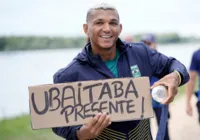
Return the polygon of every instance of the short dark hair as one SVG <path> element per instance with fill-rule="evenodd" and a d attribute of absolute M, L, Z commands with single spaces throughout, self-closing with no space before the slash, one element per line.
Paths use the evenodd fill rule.
<path fill-rule="evenodd" d="M 86 22 L 88 22 L 90 17 L 91 16 L 93 11 L 96 10 L 112 10 L 116 12 L 118 16 L 118 20 L 119 18 L 120 20 L 118 12 L 114 6 L 104 3 L 103 3 L 96 5 L 92 7 L 88 10 L 86 18 Z"/>

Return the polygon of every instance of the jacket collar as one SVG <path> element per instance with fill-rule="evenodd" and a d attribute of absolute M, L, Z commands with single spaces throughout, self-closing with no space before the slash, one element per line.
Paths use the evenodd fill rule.
<path fill-rule="evenodd" d="M 83 48 L 81 53 L 79 53 L 77 57 L 74 59 L 76 59 L 81 62 L 84 63 L 88 63 L 93 66 L 97 66 L 95 65 L 100 62 L 101 61 L 102 61 L 100 56 L 99 55 L 91 56 L 90 54 L 91 50 L 91 46 L 90 42 L 86 44 L 84 48 Z M 116 41 L 116 45 L 119 50 L 120 54 L 126 50 L 127 46 L 127 42 L 125 42 L 121 41 L 118 37 L 117 43 Z"/>

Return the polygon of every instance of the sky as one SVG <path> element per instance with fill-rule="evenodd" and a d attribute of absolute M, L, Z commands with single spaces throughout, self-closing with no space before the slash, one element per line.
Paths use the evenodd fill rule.
<path fill-rule="evenodd" d="M 198 0 L 164 0 L 166 1 L 158 0 L 0 0 L 0 35 L 31 35 L 54 36 L 83 36 L 84 34 L 82 26 L 85 22 L 86 14 L 88 9 L 94 5 L 103 2 L 110 4 L 116 7 L 119 13 L 120 21 L 123 26 L 122 35 L 125 35 L 151 32 L 154 33 L 162 33 L 175 32 L 181 35 L 186 36 L 200 36 L 200 7 L 199 9 L 200 1 Z"/>

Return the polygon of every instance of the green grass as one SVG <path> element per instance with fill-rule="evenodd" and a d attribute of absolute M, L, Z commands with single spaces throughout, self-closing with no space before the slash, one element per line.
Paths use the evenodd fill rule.
<path fill-rule="evenodd" d="M 185 96 L 185 85 L 182 86 L 178 88 L 178 93 L 175 98 L 176 100 L 183 96 Z"/>
<path fill-rule="evenodd" d="M 36 130 L 32 130 L 30 120 L 30 116 L 28 115 L 21 115 L 23 116 L 16 117 L 16 118 L 0 120 L 0 140 L 14 140 L 12 139 L 19 140 L 61 140 L 63 139 L 59 137 L 54 134 L 51 129 L 44 129 Z"/>

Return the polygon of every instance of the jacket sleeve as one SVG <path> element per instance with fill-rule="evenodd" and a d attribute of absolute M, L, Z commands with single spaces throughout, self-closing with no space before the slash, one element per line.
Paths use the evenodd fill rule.
<path fill-rule="evenodd" d="M 60 127 L 52 128 L 53 132 L 59 136 L 60 136 L 66 139 L 67 140 L 78 140 L 77 135 L 76 137 L 76 132 L 79 128 L 80 129 L 81 126 L 74 126 L 72 127 Z"/>
<path fill-rule="evenodd" d="M 81 125 L 77 126 L 63 127 L 58 127 L 52 128 L 53 132 L 59 136 L 60 136 L 66 139 L 67 140 L 78 140 L 77 135 L 76 137 L 76 132 L 79 128 L 80 130 Z M 66 78 L 66 73 L 62 70 L 60 70 L 54 75 L 53 79 L 55 84 L 56 83 L 62 83 L 66 82 L 71 81 L 70 79 Z M 65 74 L 63 74 L 64 72 Z"/>
<path fill-rule="evenodd" d="M 189 81 L 189 75 L 187 71 L 187 70 L 183 64 L 174 58 L 172 57 L 168 57 L 163 54 L 160 53 L 154 50 L 153 50 L 149 47 L 145 45 L 145 46 L 147 53 L 148 57 L 147 57 L 152 69 L 153 75 L 159 78 L 161 78 L 166 75 L 176 70 L 177 71 L 180 73 L 181 77 L 181 84 L 179 85 L 182 85 Z"/>

